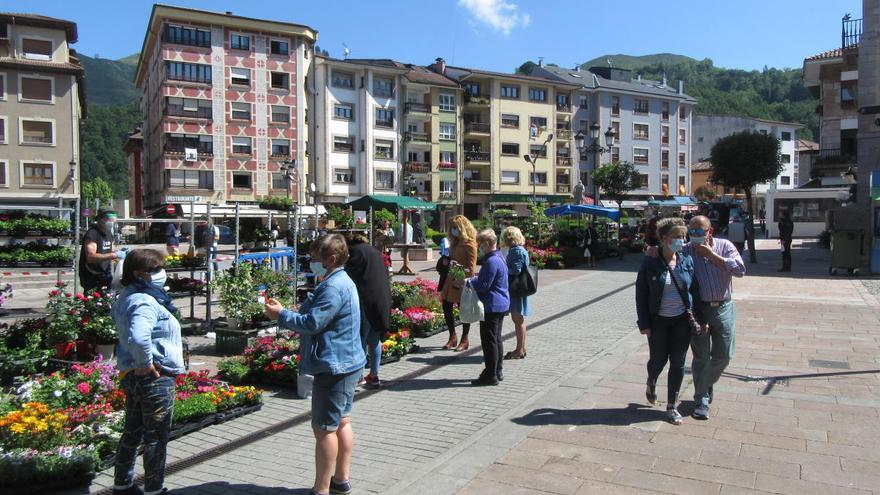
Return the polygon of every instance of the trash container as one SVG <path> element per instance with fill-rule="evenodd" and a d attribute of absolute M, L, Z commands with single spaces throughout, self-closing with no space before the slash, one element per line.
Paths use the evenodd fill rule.
<path fill-rule="evenodd" d="M 861 264 L 861 259 L 864 239 L 864 235 L 862 231 L 854 230 L 840 230 L 831 233 L 831 261 L 829 269 L 830 274 L 835 274 L 837 269 L 845 269 L 851 275 L 857 272 Z"/>

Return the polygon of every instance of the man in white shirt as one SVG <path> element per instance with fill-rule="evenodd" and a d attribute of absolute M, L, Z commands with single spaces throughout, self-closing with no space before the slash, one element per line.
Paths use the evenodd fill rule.
<path fill-rule="evenodd" d="M 728 240 L 733 243 L 739 253 L 741 254 L 745 247 L 746 236 L 745 225 L 741 220 L 739 216 L 734 216 L 731 222 L 728 226 L 727 235 Z"/>

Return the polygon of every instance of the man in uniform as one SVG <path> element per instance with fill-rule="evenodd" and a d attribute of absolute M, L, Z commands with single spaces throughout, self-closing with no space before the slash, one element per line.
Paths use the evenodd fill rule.
<path fill-rule="evenodd" d="M 106 287 L 110 287 L 112 279 L 111 260 L 124 260 L 127 249 L 114 251 L 112 245 L 115 233 L 115 222 L 117 215 L 116 211 L 101 210 L 98 214 L 96 223 L 87 231 L 84 237 L 79 262 L 79 277 L 83 293 Z"/>

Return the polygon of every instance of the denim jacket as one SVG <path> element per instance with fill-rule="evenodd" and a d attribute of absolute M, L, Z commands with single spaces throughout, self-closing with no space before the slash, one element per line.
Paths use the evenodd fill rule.
<path fill-rule="evenodd" d="M 636 282 L 636 288 L 637 324 L 639 329 L 652 328 L 653 321 L 658 315 L 666 281 L 669 273 L 661 252 L 656 257 L 646 256 L 639 270 Z M 680 252 L 677 256 L 677 266 L 674 268 L 679 276 L 678 284 L 683 284 L 688 297 L 688 309 L 692 310 L 700 323 L 705 321 L 702 315 L 698 285 L 694 276 L 694 263 L 691 257 Z"/>
<path fill-rule="evenodd" d="M 180 324 L 174 316 L 152 296 L 139 291 L 132 285 L 122 291 L 111 309 L 111 315 L 118 332 L 117 368 L 121 371 L 143 368 L 152 364 L 166 373 L 174 375 L 185 373 Z"/>
<path fill-rule="evenodd" d="M 360 306 L 356 287 L 347 273 L 341 268 L 329 274 L 300 307 L 298 312 L 284 309 L 281 313 L 278 322 L 281 327 L 298 331 L 301 336 L 301 355 L 300 370 L 306 374 L 313 374 L 329 373 L 335 375 L 348 373 L 364 368 L 366 360 L 360 333 Z"/>

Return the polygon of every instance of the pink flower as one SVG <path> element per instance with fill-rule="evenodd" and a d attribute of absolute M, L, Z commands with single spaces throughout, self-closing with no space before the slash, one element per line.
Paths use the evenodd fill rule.
<path fill-rule="evenodd" d="M 77 388 L 81 394 L 86 395 L 90 393 L 91 389 L 90 385 L 86 382 L 80 382 L 77 386 Z"/>

